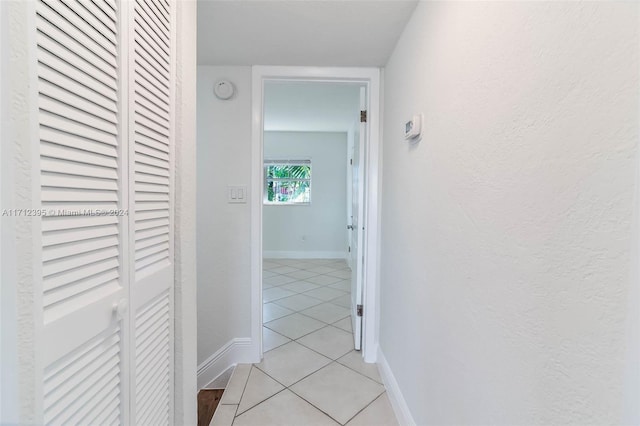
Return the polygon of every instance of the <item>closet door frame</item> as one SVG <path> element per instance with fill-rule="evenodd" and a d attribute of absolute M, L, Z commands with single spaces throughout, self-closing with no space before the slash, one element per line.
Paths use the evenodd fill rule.
<path fill-rule="evenodd" d="M 174 279 L 174 418 L 174 424 L 195 424 L 197 420 L 196 399 L 196 317 L 194 307 L 197 303 L 195 261 L 195 166 L 196 20 L 197 8 L 195 2 L 174 0 L 175 7 L 175 39 L 176 95 L 173 103 L 175 110 L 174 215 L 175 264 Z M 0 405 L 0 422 L 37 424 L 43 421 L 43 392 L 42 383 L 44 363 L 43 352 L 41 238 L 42 223 L 38 217 L 22 217 L 3 218 L 2 228 L 0 300 L 3 324 Z M 39 148 L 35 12 L 35 1 L 0 2 L 0 41 L 3 45 L 1 94 L 2 143 L 0 177 L 0 197 L 3 209 L 40 209 Z M 122 42 L 122 60 L 128 60 L 128 42 Z M 123 13 L 131 0 L 121 0 Z M 123 253 L 131 251 L 122 240 Z M 128 112 L 123 110 L 121 116 L 128 116 Z M 128 395 L 123 402 L 128 405 Z M 123 158 L 123 166 L 129 162 Z"/>

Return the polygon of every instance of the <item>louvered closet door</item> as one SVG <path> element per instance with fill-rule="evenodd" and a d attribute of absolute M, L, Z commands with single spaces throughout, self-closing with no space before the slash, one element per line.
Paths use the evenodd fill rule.
<path fill-rule="evenodd" d="M 127 318 L 114 312 L 114 306 L 128 299 L 128 270 L 123 248 L 127 238 L 127 219 L 117 215 L 90 215 L 98 210 L 117 210 L 127 207 L 126 188 L 123 188 L 126 169 L 121 110 L 122 101 L 119 32 L 120 16 L 119 3 L 112 0 L 38 0 L 35 5 L 36 23 L 40 173 L 40 195 L 43 209 L 56 210 L 41 220 L 42 262 L 43 380 L 43 423 L 61 425 L 80 424 L 91 425 L 128 423 L 127 391 L 128 333 L 129 324 Z"/>
<path fill-rule="evenodd" d="M 173 285 L 174 278 L 173 256 L 173 198 L 174 135 L 173 104 L 175 79 L 174 66 L 174 4 L 163 0 L 135 0 L 130 18 L 130 26 L 133 30 L 130 53 L 130 179 L 133 185 L 130 195 L 132 210 L 130 221 L 132 253 L 132 294 L 134 330 L 132 342 L 135 352 L 133 382 L 134 402 L 132 416 L 136 425 L 170 425 L 173 414 Z"/>

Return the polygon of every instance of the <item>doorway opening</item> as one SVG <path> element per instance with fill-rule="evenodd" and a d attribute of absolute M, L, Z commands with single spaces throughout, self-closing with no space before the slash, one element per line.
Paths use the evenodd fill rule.
<path fill-rule="evenodd" d="M 256 359 L 261 359 L 264 352 L 297 340 L 312 346 L 314 340 L 331 339 L 337 344 L 324 350 L 348 353 L 355 348 L 367 362 L 375 362 L 377 348 L 376 269 L 377 257 L 379 69 L 342 69 L 287 67 L 253 67 L 253 129 L 251 197 L 252 207 L 252 334 Z"/>

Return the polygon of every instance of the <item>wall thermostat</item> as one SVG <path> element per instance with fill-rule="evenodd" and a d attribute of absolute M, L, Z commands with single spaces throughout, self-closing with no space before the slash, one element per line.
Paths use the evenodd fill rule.
<path fill-rule="evenodd" d="M 418 138 L 421 134 L 422 120 L 422 114 L 417 114 L 412 117 L 412 119 L 406 122 L 405 125 L 404 138 L 407 140 L 414 140 Z"/>
<path fill-rule="evenodd" d="M 218 99 L 225 100 L 229 99 L 233 96 L 234 92 L 234 86 L 230 81 L 226 80 L 220 80 L 215 83 L 214 88 L 214 94 Z"/>

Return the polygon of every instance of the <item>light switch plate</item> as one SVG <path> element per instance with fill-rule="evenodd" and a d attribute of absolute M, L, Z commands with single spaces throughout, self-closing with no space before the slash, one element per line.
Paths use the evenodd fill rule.
<path fill-rule="evenodd" d="M 247 203 L 247 185 L 228 185 L 227 188 L 227 197 L 228 203 Z"/>

